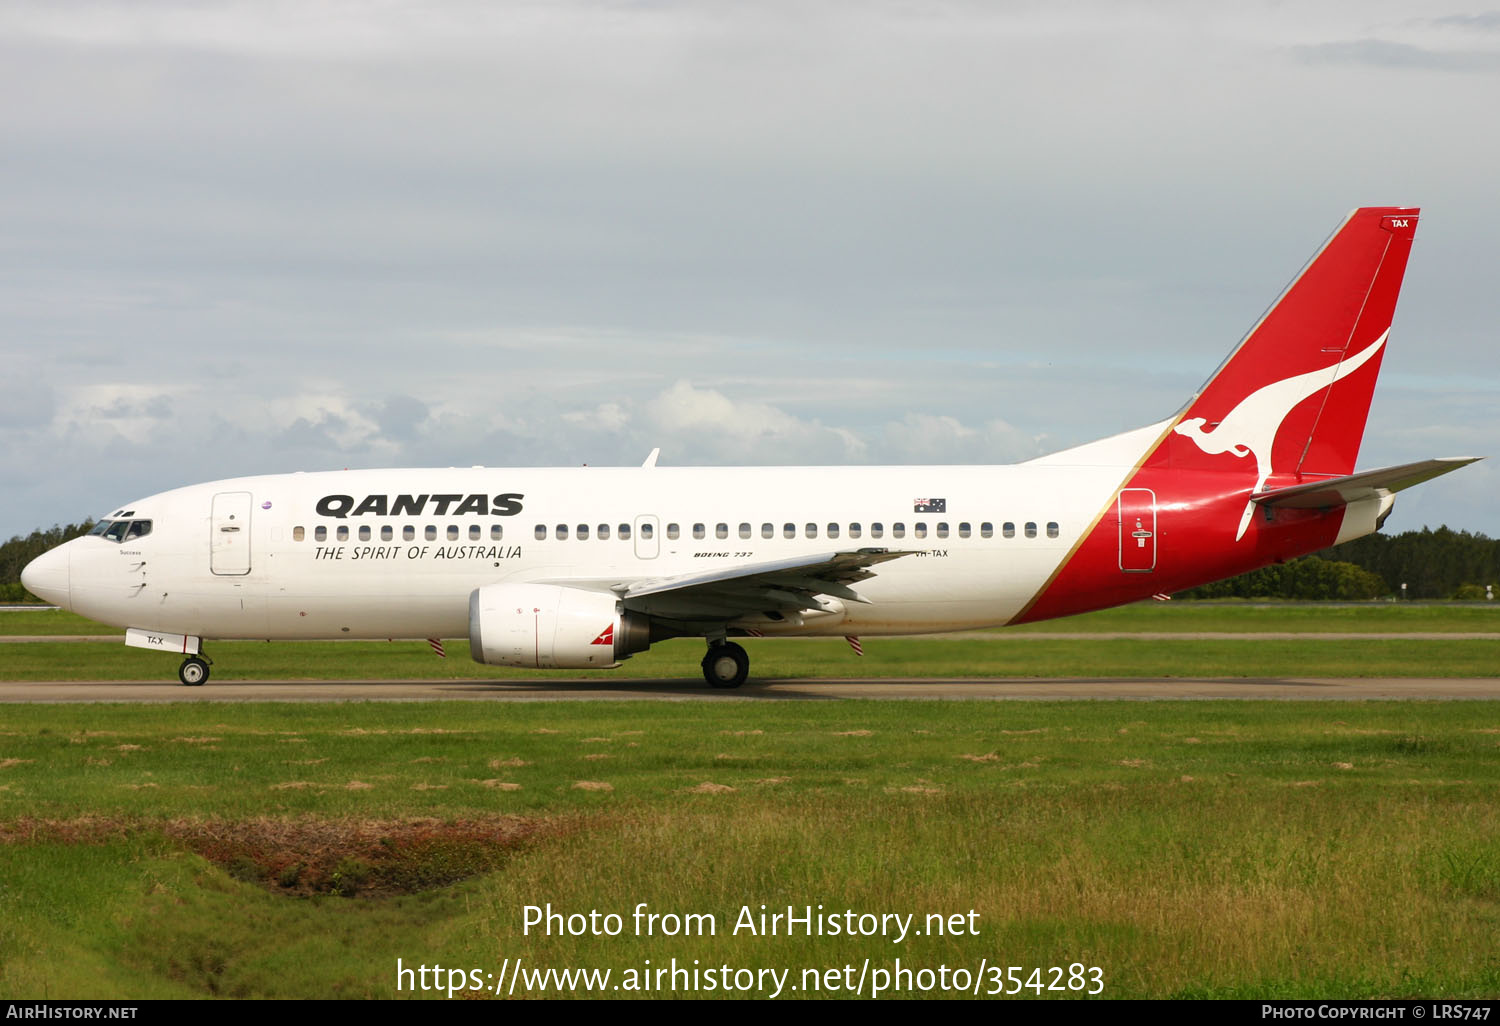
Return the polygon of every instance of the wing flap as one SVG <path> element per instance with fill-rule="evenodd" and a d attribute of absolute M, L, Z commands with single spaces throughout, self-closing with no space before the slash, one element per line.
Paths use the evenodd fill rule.
<path fill-rule="evenodd" d="M 725 621 L 774 611 L 792 616 L 804 612 L 836 612 L 842 609 L 835 600 L 869 603 L 849 586 L 874 575 L 873 567 L 912 553 L 908 550 L 865 548 L 732 566 L 672 576 L 631 580 L 570 579 L 564 578 L 533 582 L 613 592 L 633 608 L 685 620 Z"/>
<path fill-rule="evenodd" d="M 812 587 L 847 585 L 874 575 L 870 567 L 907 555 L 905 550 L 870 549 L 829 553 L 727 567 L 715 570 L 635 582 L 614 590 L 625 599 L 638 598 L 661 593 L 702 589 L 709 591 L 731 584 L 769 588 L 779 586 L 796 590 L 807 590 Z"/>
<path fill-rule="evenodd" d="M 1331 508 L 1350 504 L 1365 499 L 1395 493 L 1471 464 L 1482 457 L 1438 458 L 1265 491 L 1250 497 L 1253 503 L 1263 506 L 1303 509 Z"/>

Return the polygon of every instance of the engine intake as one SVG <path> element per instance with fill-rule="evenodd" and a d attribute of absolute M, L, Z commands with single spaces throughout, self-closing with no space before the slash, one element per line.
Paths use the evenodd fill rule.
<path fill-rule="evenodd" d="M 633 653 L 645 650 L 650 645 L 650 625 L 647 616 L 625 610 L 615 595 L 556 585 L 530 584 L 494 584 L 472 591 L 469 606 L 469 633 L 472 657 L 477 663 L 544 669 L 611 668 Z"/>

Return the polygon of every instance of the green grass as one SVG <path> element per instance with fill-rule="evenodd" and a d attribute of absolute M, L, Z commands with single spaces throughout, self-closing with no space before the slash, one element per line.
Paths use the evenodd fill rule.
<path fill-rule="evenodd" d="M 864 640 L 865 657 L 857 657 L 840 639 L 771 639 L 742 641 L 750 656 L 753 680 L 806 677 L 854 678 L 1009 677 L 1208 677 L 1263 678 L 1361 676 L 1384 677 L 1482 677 L 1500 674 L 1500 639 L 1376 639 L 1360 642 L 1319 640 L 1134 640 L 1082 641 L 997 635 L 977 638 L 874 638 Z M 424 642 L 219 642 L 205 646 L 215 662 L 211 683 L 239 680 L 545 679 L 555 681 L 634 678 L 700 681 L 701 641 L 683 639 L 654 646 L 613 671 L 548 671 L 482 666 L 471 661 L 466 641 L 447 642 L 448 659 L 438 660 Z M 160 653 L 103 643 L 39 642 L 0 646 L 0 679 L 11 681 L 94 680 L 174 681 L 177 661 Z"/>
<path fill-rule="evenodd" d="M 0 636 L 82 635 L 86 634 L 115 635 L 123 636 L 123 629 L 98 623 L 67 611 L 56 609 L 37 608 L 30 610 L 0 610 Z"/>
<path fill-rule="evenodd" d="M 1103 968 L 1107 997 L 1495 997 L 1500 991 L 1494 940 L 1500 921 L 1500 703 L 988 703 L 516 703 L 501 707 L 435 703 L 6 706 L 0 709 L 0 864 L 0 992 L 14 997 L 395 996 L 395 961 L 496 972 L 505 957 L 539 968 L 660 966 L 669 962 L 794 970 L 863 964 L 917 967 L 1086 963 Z M 227 858 L 205 859 L 186 836 L 247 837 L 270 824 L 323 837 L 356 825 L 518 820 L 543 827 L 488 871 L 456 884 L 386 897 L 294 897 Z M 764 905 L 912 914 L 977 912 L 978 936 L 871 938 L 730 935 L 740 908 Z M 619 938 L 525 935 L 522 908 L 549 903 L 562 912 L 619 912 L 628 926 Z M 721 927 L 713 938 L 632 937 L 628 914 L 641 901 L 657 912 L 712 913 Z"/>
<path fill-rule="evenodd" d="M 1005 629 L 1005 633 L 1102 632 L 1132 631 L 1155 632 L 1500 632 L 1500 603 L 1332 603 L 1144 602 L 1057 620 Z M 122 631 L 61 610 L 0 611 L 0 636 L 66 634 L 121 635 Z"/>

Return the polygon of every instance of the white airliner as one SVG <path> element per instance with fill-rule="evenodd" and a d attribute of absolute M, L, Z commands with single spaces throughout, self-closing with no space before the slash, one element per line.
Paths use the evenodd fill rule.
<path fill-rule="evenodd" d="M 794 635 L 863 636 L 961 630 L 1036 621 L 1121 604 L 1227 577 L 1374 532 L 1386 520 L 1396 492 L 1473 461 L 1455 457 L 1354 473 L 1357 454 L 1418 217 L 1414 208 L 1364 208 L 1353 211 L 1199 392 L 1174 416 L 1149 426 L 1014 466 L 664 468 L 647 462 L 631 468 L 365 470 L 236 478 L 168 491 L 120 507 L 86 536 L 57 547 L 26 566 L 21 580 L 32 593 L 92 619 L 126 628 L 126 644 L 182 654 L 181 683 L 207 681 L 203 639 L 467 638 L 478 662 L 542 669 L 609 668 L 663 638 L 706 638 L 703 675 L 715 687 L 737 687 L 748 677 L 749 657 L 730 637 Z"/>

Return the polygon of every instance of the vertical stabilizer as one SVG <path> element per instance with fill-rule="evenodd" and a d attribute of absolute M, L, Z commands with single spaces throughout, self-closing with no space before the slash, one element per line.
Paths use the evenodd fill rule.
<path fill-rule="evenodd" d="M 1232 470 L 1237 459 L 1254 478 L 1253 490 L 1351 473 L 1355 464 L 1419 214 L 1417 208 L 1375 207 L 1354 210 L 1179 416 L 1167 443 L 1167 457 L 1173 467 Z"/>

